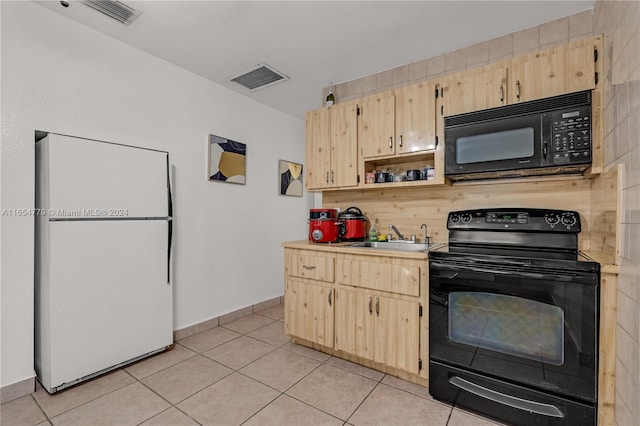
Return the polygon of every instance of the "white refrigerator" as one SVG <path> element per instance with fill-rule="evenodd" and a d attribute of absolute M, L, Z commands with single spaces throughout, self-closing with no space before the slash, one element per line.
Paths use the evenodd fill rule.
<path fill-rule="evenodd" d="M 164 350 L 173 343 L 173 312 L 171 270 L 172 213 L 168 153 L 164 152 L 55 134 L 50 134 L 36 143 L 36 166 L 35 341 L 35 366 L 38 379 L 46 390 L 52 393 L 139 359 Z"/>

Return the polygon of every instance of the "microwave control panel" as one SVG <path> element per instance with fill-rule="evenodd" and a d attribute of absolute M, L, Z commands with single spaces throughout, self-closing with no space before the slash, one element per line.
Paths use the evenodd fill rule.
<path fill-rule="evenodd" d="M 543 122 L 545 127 L 550 130 L 550 141 L 545 140 L 552 165 L 592 163 L 591 150 L 592 144 L 591 135 L 591 106 L 584 106 L 569 110 L 557 111 L 543 114 Z"/>

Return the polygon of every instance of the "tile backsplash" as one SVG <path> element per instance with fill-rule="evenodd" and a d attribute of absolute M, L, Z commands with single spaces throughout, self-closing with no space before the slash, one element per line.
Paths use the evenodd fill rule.
<path fill-rule="evenodd" d="M 438 56 L 425 59 L 367 76 L 334 85 L 334 93 L 337 102 L 354 99 L 395 88 L 432 79 L 464 70 L 501 61 L 535 51 L 593 35 L 593 10 L 587 10 L 576 14 L 470 46 Z M 328 93 L 328 86 L 322 90 L 321 106 Z"/>
<path fill-rule="evenodd" d="M 617 290 L 616 363 L 616 398 L 615 403 L 616 423 L 621 426 L 640 424 L 640 24 L 640 1 L 611 1 L 597 0 L 593 12 L 593 33 L 604 34 L 603 93 L 605 147 L 605 165 L 609 167 L 619 164 L 623 165 L 622 203 L 619 227 L 622 238 L 619 261 L 620 267 Z"/>

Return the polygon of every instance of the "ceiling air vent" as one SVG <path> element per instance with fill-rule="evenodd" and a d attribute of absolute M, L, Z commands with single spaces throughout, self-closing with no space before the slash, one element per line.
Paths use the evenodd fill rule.
<path fill-rule="evenodd" d="M 244 72 L 227 78 L 227 80 L 238 84 L 252 91 L 264 88 L 278 83 L 289 80 L 289 77 L 277 71 L 271 67 L 265 64 L 258 64 L 248 72 Z"/>
<path fill-rule="evenodd" d="M 142 12 L 141 10 L 134 7 L 121 1 L 107 0 L 83 0 L 82 3 L 126 25 L 128 25 L 136 19 Z"/>

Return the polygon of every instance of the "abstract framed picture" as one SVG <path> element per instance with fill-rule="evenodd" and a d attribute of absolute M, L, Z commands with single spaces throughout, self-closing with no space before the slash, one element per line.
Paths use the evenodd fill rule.
<path fill-rule="evenodd" d="M 279 181 L 280 195 L 293 196 L 301 197 L 303 194 L 303 183 L 302 164 L 297 163 L 284 160 L 279 160 Z"/>
<path fill-rule="evenodd" d="M 208 174 L 209 180 L 239 184 L 246 184 L 246 144 L 235 141 L 214 135 L 209 135 L 209 149 Z"/>

